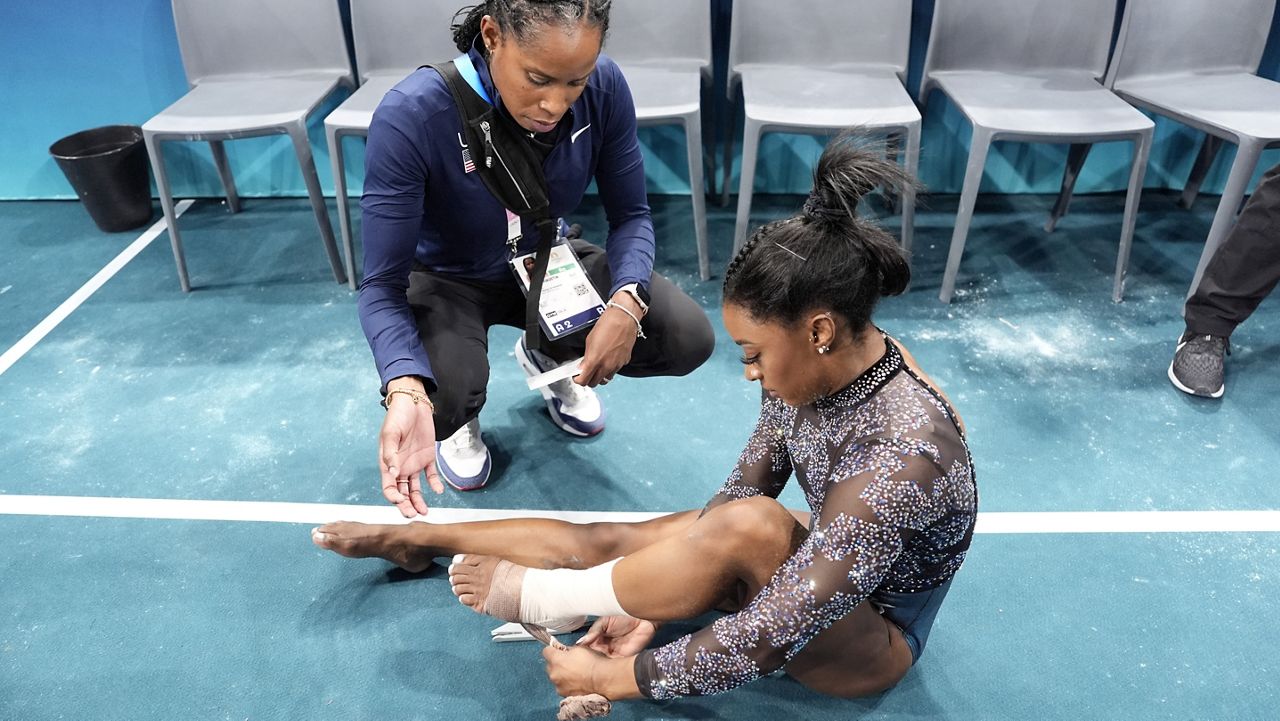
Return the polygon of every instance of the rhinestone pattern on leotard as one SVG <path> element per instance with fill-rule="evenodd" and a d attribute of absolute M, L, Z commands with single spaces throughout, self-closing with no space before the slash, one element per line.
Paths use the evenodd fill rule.
<path fill-rule="evenodd" d="M 813 514 L 809 536 L 743 610 L 717 619 L 711 626 L 644 654 L 652 654 L 651 663 L 636 663 L 641 690 L 654 699 L 724 692 L 778 669 L 803 649 L 804 645 L 879 590 L 910 592 L 931 589 L 949 580 L 964 560 L 976 516 L 977 498 L 969 452 L 949 407 L 907 367 L 891 341 L 883 357 L 849 386 L 800 409 L 766 397 L 756 429 L 729 478 L 708 507 L 755 495 L 778 497 L 794 469 Z"/>

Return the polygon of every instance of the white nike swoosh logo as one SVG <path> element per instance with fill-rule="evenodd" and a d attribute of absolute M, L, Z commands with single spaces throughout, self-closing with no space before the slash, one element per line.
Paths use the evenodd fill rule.
<path fill-rule="evenodd" d="M 574 143 L 580 135 L 588 130 L 591 126 L 590 122 L 589 124 L 571 134 L 571 143 Z"/>

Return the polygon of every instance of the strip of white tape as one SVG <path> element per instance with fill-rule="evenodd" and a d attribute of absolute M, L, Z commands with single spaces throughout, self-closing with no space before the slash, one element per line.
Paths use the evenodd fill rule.
<path fill-rule="evenodd" d="M 577 375 L 580 371 L 581 357 L 579 359 L 567 362 L 549 371 L 528 378 L 526 382 L 530 390 L 534 390 L 551 384 L 557 381 Z"/>
<path fill-rule="evenodd" d="M 14 345 L 0 356 L 0 376 L 11 367 L 135 257 L 139 254 L 167 228 L 166 221 L 161 219 L 151 226 L 51 313 Z M 193 200 L 187 199 L 179 202 L 175 208 L 175 215 L 180 216 L 193 204 Z"/>
<path fill-rule="evenodd" d="M 409 522 L 390 506 L 237 501 L 186 500 L 66 496 L 0 495 L 0 515 L 56 516 L 319 524 L 341 519 L 369 523 L 402 523 Z M 974 533 L 986 534 L 1173 533 L 1241 533 L 1280 532 L 1280 511 L 1238 511 L 1044 512 L 981 512 Z M 513 509 L 464 509 L 435 507 L 422 520 L 439 523 L 493 520 L 523 517 L 548 518 L 580 523 L 607 521 L 632 523 L 664 515 L 660 512 L 560 511 Z"/>

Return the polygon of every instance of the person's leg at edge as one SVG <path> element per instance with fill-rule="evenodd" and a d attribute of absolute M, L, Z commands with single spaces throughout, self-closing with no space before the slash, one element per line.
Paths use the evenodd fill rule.
<path fill-rule="evenodd" d="M 1192 297 L 1187 300 L 1184 313 L 1188 334 L 1229 337 L 1236 327 L 1246 319 L 1280 282 L 1280 165 L 1276 165 L 1264 175 L 1241 213 L 1237 222 L 1213 257 Z"/>
<path fill-rule="evenodd" d="M 1235 225 L 1216 251 L 1195 291 L 1184 306 L 1185 332 L 1179 337 L 1173 358 L 1167 373 L 1174 386 L 1188 394 L 1212 398 L 1222 397 L 1225 389 L 1225 357 L 1229 352 L 1229 339 L 1236 328 L 1249 317 L 1280 281 L 1280 164 L 1266 173 L 1250 198 Z"/>

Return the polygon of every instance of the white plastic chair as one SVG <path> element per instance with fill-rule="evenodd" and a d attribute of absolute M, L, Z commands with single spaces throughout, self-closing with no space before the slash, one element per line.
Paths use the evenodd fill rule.
<path fill-rule="evenodd" d="M 734 0 L 731 21 L 728 92 L 731 105 L 741 82 L 745 120 L 744 125 L 740 184 L 734 240 L 735 253 L 746 241 L 760 137 L 767 132 L 785 132 L 826 134 L 856 125 L 897 138 L 904 137 L 905 168 L 914 175 L 918 168 L 921 114 L 904 86 L 910 40 L 911 0 Z M 915 191 L 906 191 L 901 200 L 901 244 L 909 253 L 912 245 Z M 729 165 L 726 157 L 723 177 L 727 188 Z"/>
<path fill-rule="evenodd" d="M 920 95 L 922 105 L 935 87 L 947 95 L 972 125 L 972 142 L 956 221 L 939 298 L 946 303 L 951 299 L 989 148 L 994 141 L 1070 143 L 1074 146 L 1064 178 L 1063 192 L 1046 228 L 1050 230 L 1066 208 L 1066 200 L 1091 142 L 1131 140 L 1134 150 L 1113 288 L 1113 300 L 1121 300 L 1145 169 L 1154 127 L 1152 121 L 1104 88 L 1099 82 L 1104 74 L 1116 11 L 1116 0 L 936 0 Z"/>
<path fill-rule="evenodd" d="M 701 103 L 703 82 L 711 79 L 711 33 L 710 4 L 705 0 L 620 0 L 612 5 L 609 35 L 604 50 L 621 68 L 633 95 L 638 124 L 642 126 L 681 124 L 685 134 L 700 276 L 704 281 L 710 277 L 704 183 Z"/>
<path fill-rule="evenodd" d="M 354 85 L 337 5 L 331 0 L 274 0 L 268 5 L 256 0 L 171 0 L 181 55 L 191 91 L 142 126 L 161 200 L 182 289 L 191 289 L 170 187 L 163 160 L 162 143 L 169 141 L 209 141 L 231 212 L 239 212 L 239 200 L 222 142 L 261 135 L 286 134 L 291 138 L 335 279 L 342 283 L 345 278 L 315 167 L 306 127 L 307 118 L 338 85 Z"/>
<path fill-rule="evenodd" d="M 1106 80 L 1107 87 L 1138 107 L 1166 116 L 1208 134 L 1183 193 L 1183 204 L 1189 206 L 1223 141 L 1235 143 L 1238 148 L 1187 296 L 1194 292 L 1209 260 L 1230 230 L 1260 156 L 1264 149 L 1280 145 L 1280 83 L 1256 76 L 1276 6 L 1275 0 L 1221 0 L 1207 4 L 1202 0 L 1127 0 L 1117 45 Z"/>
<path fill-rule="evenodd" d="M 341 149 L 342 138 L 349 136 L 367 137 L 373 113 L 387 92 L 417 68 L 425 64 L 445 61 L 459 55 L 452 38 L 451 21 L 460 6 L 459 0 L 351 0 L 351 18 L 356 65 L 361 85 L 355 92 L 325 118 L 324 124 L 334 178 L 341 233 L 350 287 L 355 290 L 357 281 L 344 156 Z"/>

